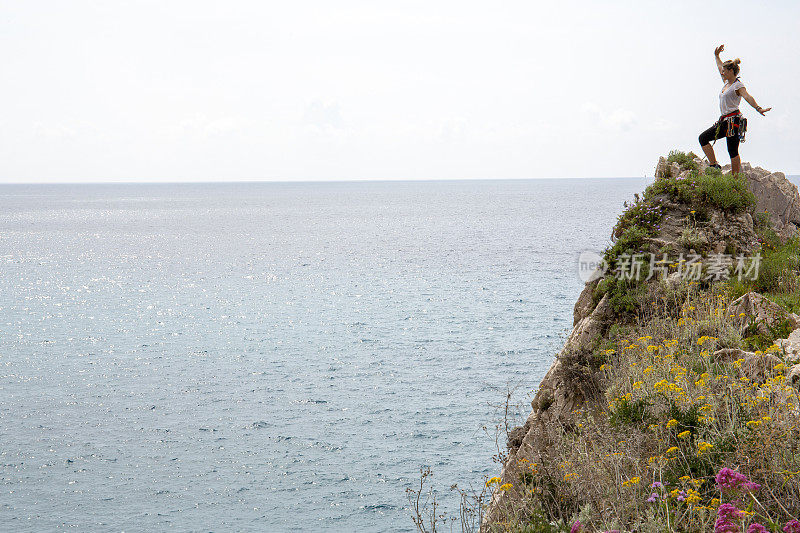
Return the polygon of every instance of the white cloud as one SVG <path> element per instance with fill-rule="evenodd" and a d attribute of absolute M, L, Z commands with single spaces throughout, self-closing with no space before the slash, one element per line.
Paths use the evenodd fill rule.
<path fill-rule="evenodd" d="M 638 121 L 635 113 L 631 110 L 619 108 L 609 112 L 602 108 L 594 102 L 585 102 L 582 106 L 582 110 L 588 114 L 590 118 L 590 123 L 586 126 L 591 128 L 593 124 L 599 122 L 605 129 L 613 131 L 627 131 L 636 125 Z"/>

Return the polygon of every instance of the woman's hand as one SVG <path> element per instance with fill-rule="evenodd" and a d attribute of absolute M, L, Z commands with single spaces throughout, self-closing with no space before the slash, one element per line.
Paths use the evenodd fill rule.
<path fill-rule="evenodd" d="M 719 56 L 722 51 L 724 51 L 724 44 L 722 44 L 715 48 L 715 56 Z"/>
<path fill-rule="evenodd" d="M 764 117 L 765 113 L 771 110 L 771 108 L 763 108 L 757 104 L 754 98 L 747 91 L 746 87 L 741 87 L 735 91 L 736 93 L 743 98 L 759 113 Z"/>

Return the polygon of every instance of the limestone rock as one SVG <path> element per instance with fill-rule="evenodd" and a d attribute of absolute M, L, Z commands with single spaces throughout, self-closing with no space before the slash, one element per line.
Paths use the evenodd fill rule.
<path fill-rule="evenodd" d="M 716 350 L 712 355 L 712 359 L 717 362 L 732 363 L 737 360 L 743 360 L 738 370 L 740 377 L 746 377 L 755 382 L 763 383 L 767 378 L 771 370 L 782 361 L 779 357 L 771 354 L 758 354 L 735 348 Z"/>
<path fill-rule="evenodd" d="M 737 348 L 723 348 L 715 351 L 712 355 L 713 361 L 721 363 L 731 363 L 739 359 L 743 359 L 749 356 L 753 356 L 755 352 L 750 352 Z"/>
<path fill-rule="evenodd" d="M 787 339 L 780 339 L 775 342 L 783 351 L 788 361 L 793 362 L 800 361 L 800 329 L 797 329 L 789 335 Z M 798 316 L 793 314 L 795 318 Z"/>
<path fill-rule="evenodd" d="M 577 325 L 580 320 L 588 316 L 594 310 L 594 300 L 593 293 L 599 282 L 600 278 L 586 283 L 574 307 L 573 314 L 573 326 Z"/>
<path fill-rule="evenodd" d="M 743 167 L 744 174 L 747 178 L 750 190 L 755 194 L 757 201 L 755 212 L 759 213 L 767 212 L 775 229 L 780 233 L 790 224 L 795 227 L 800 226 L 800 195 L 796 186 L 788 180 L 782 172 L 768 173 L 761 168 L 747 169 Z"/>
<path fill-rule="evenodd" d="M 747 377 L 751 380 L 756 382 L 763 383 L 769 376 L 774 367 L 783 362 L 780 358 L 771 354 L 762 354 L 756 355 L 746 356 L 740 371 L 743 376 Z"/>
<path fill-rule="evenodd" d="M 759 245 L 758 237 L 754 229 L 753 217 L 748 212 L 736 213 L 728 213 L 714 210 L 710 214 L 710 219 L 707 225 L 707 230 L 710 234 L 709 241 L 720 246 L 714 249 L 719 254 L 728 247 L 732 247 L 737 254 L 745 254 L 755 251 Z"/>
<path fill-rule="evenodd" d="M 786 380 L 789 385 L 795 386 L 800 384 L 800 363 L 791 367 L 788 372 L 786 376 Z"/>
<path fill-rule="evenodd" d="M 666 209 L 655 236 L 646 239 L 652 246 L 650 251 L 657 254 L 667 250 L 670 254 L 688 253 L 693 249 L 698 252 L 702 250 L 720 253 L 732 249 L 737 254 L 747 254 L 756 250 L 759 245 L 758 236 L 754 229 L 752 216 L 748 212 L 731 213 L 713 209 L 708 211 L 709 221 L 701 223 L 689 223 L 692 217 L 691 206 L 671 202 L 667 199 L 663 199 L 662 204 Z"/>
<path fill-rule="evenodd" d="M 731 302 L 726 312 L 729 316 L 733 315 L 734 323 L 743 335 L 751 324 L 756 327 L 756 332 L 767 335 L 771 326 L 775 327 L 783 321 L 788 319 L 793 322 L 793 329 L 797 329 L 800 325 L 795 319 L 780 306 L 759 294 L 752 291 Z"/>
<path fill-rule="evenodd" d="M 583 404 L 586 394 L 576 382 L 580 382 L 582 377 L 590 377 L 577 375 L 583 373 L 584 369 L 575 367 L 573 359 L 580 354 L 589 352 L 595 342 L 602 334 L 613 314 L 608 295 L 604 295 L 592 312 L 577 323 L 570 334 L 563 348 L 540 383 L 539 389 L 532 402 L 533 412 L 540 413 L 548 411 L 551 416 L 558 418 L 566 417 Z"/>

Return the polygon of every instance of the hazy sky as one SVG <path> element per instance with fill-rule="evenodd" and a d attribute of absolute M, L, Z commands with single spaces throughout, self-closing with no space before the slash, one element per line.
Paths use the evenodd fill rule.
<path fill-rule="evenodd" d="M 800 173 L 800 68 L 800 2 L 732 1 L 538 2 L 402 1 L 246 1 L 158 0 L 154 1 L 0 0 L 0 182 L 111 181 L 402 179 L 651 176 L 658 156 L 673 148 L 699 151 L 697 135 L 718 117 L 718 92 L 722 84 L 714 64 L 713 47 L 725 43 L 724 58 L 741 57 L 743 82 L 761 105 L 775 109 L 763 118 L 742 101 L 750 131 L 741 151 L 743 159 L 773 170 Z M 716 145 L 719 159 L 729 161 L 723 140 Z"/>

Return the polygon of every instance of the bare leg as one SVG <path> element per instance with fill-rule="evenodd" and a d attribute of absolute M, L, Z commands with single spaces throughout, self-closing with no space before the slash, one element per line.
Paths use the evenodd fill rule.
<path fill-rule="evenodd" d="M 713 165 L 717 163 L 716 161 L 715 154 L 713 148 L 711 144 L 706 144 L 701 147 L 703 151 L 708 159 L 710 165 Z"/>
<path fill-rule="evenodd" d="M 731 171 L 733 175 L 739 174 L 741 171 L 741 163 L 740 165 L 741 160 L 739 155 L 735 156 L 737 157 L 731 158 Z"/>

